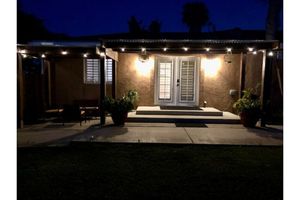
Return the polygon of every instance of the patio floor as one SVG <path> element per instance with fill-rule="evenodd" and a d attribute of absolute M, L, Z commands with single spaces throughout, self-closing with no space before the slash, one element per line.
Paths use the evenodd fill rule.
<path fill-rule="evenodd" d="M 122 127 L 112 126 L 111 118 L 108 117 L 106 126 L 99 128 L 99 119 L 94 120 L 90 120 L 80 126 L 79 123 L 66 123 L 64 127 L 60 124 L 46 123 L 28 126 L 23 129 L 18 130 L 17 134 L 19 147 L 24 146 L 45 145 L 52 146 L 66 145 L 72 142 L 107 142 L 130 143 L 166 143 L 189 144 L 209 144 L 232 145 L 283 145 L 283 130 L 282 126 L 270 126 L 266 128 L 254 128 L 248 129 L 239 124 L 215 124 L 161 123 L 140 123 L 128 122 Z"/>

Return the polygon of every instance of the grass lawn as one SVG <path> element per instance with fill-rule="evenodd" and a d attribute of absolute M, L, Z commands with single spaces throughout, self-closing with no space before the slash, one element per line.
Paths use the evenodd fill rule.
<path fill-rule="evenodd" d="M 47 199 L 59 200 L 68 199 L 185 199 L 238 199 L 243 200 L 247 199 L 256 200 L 260 199 L 269 200 L 283 199 L 283 147 L 224 146 L 192 145 L 133 144 L 99 144 L 93 143 L 89 145 L 73 145 L 66 147 L 47 147 L 17 148 L 17 185 L 18 199 L 42 200 Z"/>

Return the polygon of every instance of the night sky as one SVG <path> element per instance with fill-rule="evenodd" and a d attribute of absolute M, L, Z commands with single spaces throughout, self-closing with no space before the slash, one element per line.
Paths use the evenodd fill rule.
<path fill-rule="evenodd" d="M 133 15 L 143 22 L 142 24 L 147 27 L 152 20 L 156 19 L 162 22 L 161 32 L 184 32 L 189 29 L 183 24 L 181 19 L 182 5 L 186 2 L 191 2 L 191 0 L 100 0 L 18 0 L 18 3 L 21 3 L 23 10 L 36 16 L 43 20 L 48 30 L 57 33 L 64 33 L 72 36 L 91 35 L 110 33 L 125 32 L 129 31 L 127 23 L 129 18 Z M 261 0 L 204 0 L 208 8 L 211 20 L 215 25 L 217 30 L 224 30 L 238 27 L 242 29 L 265 29 L 265 21 L 267 14 L 267 1 Z M 203 31 L 209 30 L 204 27 Z"/>

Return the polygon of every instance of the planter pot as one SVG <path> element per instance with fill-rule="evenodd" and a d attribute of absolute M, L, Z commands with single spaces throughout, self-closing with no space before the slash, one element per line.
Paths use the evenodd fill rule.
<path fill-rule="evenodd" d="M 259 119 L 259 113 L 257 112 L 242 112 L 240 113 L 241 123 L 246 127 L 255 127 L 257 122 Z"/>
<path fill-rule="evenodd" d="M 124 113 L 111 113 L 111 116 L 113 121 L 115 125 L 124 125 L 128 115 L 128 112 Z"/>

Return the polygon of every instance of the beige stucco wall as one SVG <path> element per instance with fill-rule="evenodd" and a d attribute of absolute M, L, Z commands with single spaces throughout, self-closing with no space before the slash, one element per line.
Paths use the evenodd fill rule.
<path fill-rule="evenodd" d="M 258 85 L 257 92 L 259 95 L 261 90 L 262 89 L 260 89 L 262 77 L 262 68 L 263 54 L 262 52 L 258 52 L 257 55 L 249 54 L 248 53 L 246 59 L 245 78 L 245 88 L 256 88 Z"/>
<path fill-rule="evenodd" d="M 55 104 L 72 104 L 74 100 L 93 99 L 99 99 L 99 85 L 87 84 L 83 83 L 83 58 L 60 58 L 55 61 L 55 76 L 55 100 L 53 100 Z"/>
<path fill-rule="evenodd" d="M 240 72 L 240 61 L 241 57 L 240 54 L 234 54 L 230 56 L 231 63 L 225 63 L 224 58 L 225 54 L 209 55 L 209 59 L 218 59 L 220 63 L 220 67 L 216 76 L 212 77 L 206 76 L 205 73 L 203 63 L 201 62 L 199 72 L 199 105 L 202 106 L 204 100 L 207 101 L 207 105 L 222 110 L 232 111 L 232 105 L 238 96 L 232 97 L 229 94 L 229 90 L 232 89 L 239 90 Z M 117 96 L 119 97 L 131 89 L 137 90 L 140 96 L 139 105 L 154 105 L 154 88 L 155 86 L 154 81 L 155 77 L 154 72 L 154 65 L 155 55 L 151 55 L 148 66 L 145 68 L 149 69 L 148 74 L 144 75 L 140 71 L 138 60 L 138 54 L 134 53 L 120 53 L 118 65 Z M 198 57 L 202 60 L 208 56 L 199 54 L 197 55 L 192 55 Z"/>

